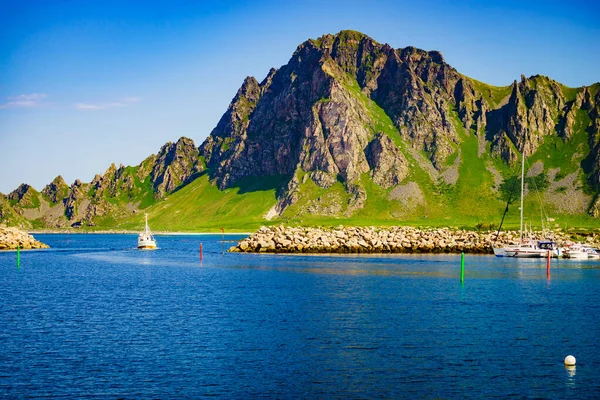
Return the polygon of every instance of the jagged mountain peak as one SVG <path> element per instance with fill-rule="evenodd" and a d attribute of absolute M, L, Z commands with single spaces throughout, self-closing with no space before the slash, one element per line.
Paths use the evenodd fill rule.
<path fill-rule="evenodd" d="M 7 196 L 10 200 L 14 200 L 18 201 L 22 200 L 25 195 L 32 192 L 37 193 L 37 191 L 31 186 L 25 183 L 23 183 L 16 189 L 8 194 Z"/>
<path fill-rule="evenodd" d="M 252 100 L 256 101 L 260 96 L 260 85 L 258 81 L 253 77 L 248 75 L 245 79 L 242 85 L 238 91 L 234 100 L 238 99 L 242 97 Z"/>
<path fill-rule="evenodd" d="M 198 148 L 195 145 L 193 139 L 182 137 L 175 143 L 169 142 L 162 147 L 157 155 L 156 161 L 151 173 L 151 177 L 156 198 L 161 199 L 181 186 L 186 184 L 190 180 L 202 171 L 204 167 L 200 161 Z"/>
<path fill-rule="evenodd" d="M 346 46 L 350 44 L 355 47 L 360 43 L 364 41 L 368 41 L 374 44 L 379 45 L 376 41 L 367 35 L 354 30 L 342 30 L 335 34 L 325 34 L 316 39 L 310 39 L 301 44 L 300 47 L 304 46 L 310 43 L 323 50 L 328 49 L 330 52 L 336 46 Z"/>
<path fill-rule="evenodd" d="M 62 200 L 68 194 L 69 187 L 61 175 L 58 175 L 52 182 L 45 186 L 41 193 L 50 199 L 51 202 L 56 203 Z"/>

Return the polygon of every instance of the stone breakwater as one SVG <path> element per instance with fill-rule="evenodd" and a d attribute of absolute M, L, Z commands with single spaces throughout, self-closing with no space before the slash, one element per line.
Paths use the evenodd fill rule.
<path fill-rule="evenodd" d="M 38 241 L 32 236 L 27 233 L 20 230 L 16 228 L 8 228 L 0 227 L 0 250 L 13 250 L 19 247 L 22 249 L 36 249 L 49 248 L 49 246 L 43 243 Z"/>
<path fill-rule="evenodd" d="M 506 245 L 519 243 L 519 233 L 512 231 L 501 232 L 496 241 L 496 232 L 482 232 L 444 228 L 384 227 L 357 227 L 317 228 L 276 226 L 278 227 L 262 227 L 257 232 L 230 248 L 230 252 L 306 253 L 468 253 L 492 254 L 492 246 L 499 247 Z M 558 233 L 554 235 L 554 240 L 560 244 L 568 241 L 568 236 Z M 534 234 L 532 239 L 542 239 L 542 233 Z"/>

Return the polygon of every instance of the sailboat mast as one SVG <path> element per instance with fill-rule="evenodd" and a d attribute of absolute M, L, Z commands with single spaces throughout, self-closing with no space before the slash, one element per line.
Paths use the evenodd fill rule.
<path fill-rule="evenodd" d="M 523 240 L 523 217 L 524 195 L 524 169 L 525 157 L 524 150 L 523 148 L 522 157 L 522 164 L 521 185 L 521 193 L 520 214 L 520 243 L 522 246 Z"/>
<path fill-rule="evenodd" d="M 145 214 L 145 230 L 147 233 L 149 229 L 148 226 L 148 216 L 149 215 Z"/>

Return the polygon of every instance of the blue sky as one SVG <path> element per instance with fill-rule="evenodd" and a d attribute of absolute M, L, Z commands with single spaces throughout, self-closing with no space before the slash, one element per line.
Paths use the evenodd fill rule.
<path fill-rule="evenodd" d="M 345 29 L 357 30 L 395 48 L 410 46 L 441 51 L 447 62 L 466 75 L 494 85 L 507 85 L 524 75 L 543 74 L 574 88 L 600 81 L 600 5 L 595 1 L 351 1 L 154 1 L 0 0 L 0 192 L 7 194 L 21 183 L 27 183 L 40 190 L 60 173 L 70 185 L 76 178 L 88 183 L 96 173 L 103 173 L 110 164 L 136 165 L 168 141 L 175 141 L 182 136 L 190 137 L 199 145 L 213 129 L 246 76 L 251 75 L 262 81 L 270 68 L 285 65 L 297 46 L 305 40 Z"/>

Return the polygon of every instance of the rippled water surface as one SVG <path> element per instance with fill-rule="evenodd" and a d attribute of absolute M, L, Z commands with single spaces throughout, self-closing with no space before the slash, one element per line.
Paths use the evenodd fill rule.
<path fill-rule="evenodd" d="M 515 397 L 520 398 L 600 398 L 600 262 L 553 261 L 551 276 L 547 278 L 545 261 L 500 259 L 489 256 L 466 256 L 465 284 L 460 283 L 460 256 L 325 256 L 222 254 L 233 242 L 221 243 L 221 236 L 158 236 L 159 251 L 136 251 L 134 235 L 35 235 L 53 247 L 48 251 L 21 252 L 21 266 L 17 269 L 15 252 L 0 252 L 0 398 L 44 397 L 109 398 L 193 398 L 211 395 L 227 398 L 463 398 Z M 577 368 L 568 371 L 562 362 L 569 353 L 577 357 Z M 203 244 L 203 261 L 199 257 L 199 243 Z"/>

